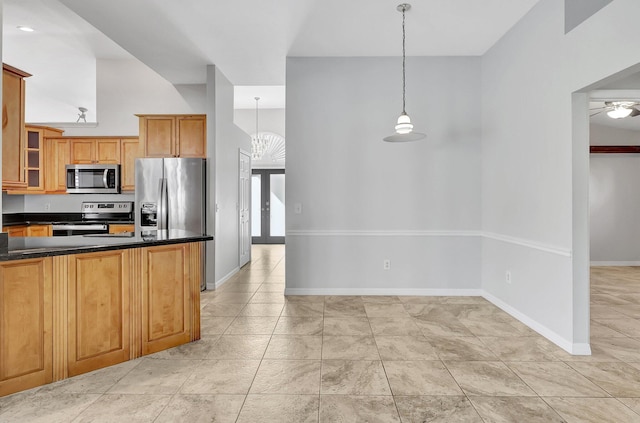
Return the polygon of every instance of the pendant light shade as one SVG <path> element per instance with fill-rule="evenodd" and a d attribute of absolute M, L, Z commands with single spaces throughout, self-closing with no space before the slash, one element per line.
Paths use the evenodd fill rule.
<path fill-rule="evenodd" d="M 413 125 L 410 118 L 406 112 L 405 108 L 406 100 L 406 62 L 405 41 L 406 37 L 405 32 L 405 12 L 411 8 L 410 4 L 404 3 L 397 6 L 397 10 L 402 13 L 402 112 L 398 118 L 394 134 L 383 138 L 384 141 L 389 142 L 401 142 L 414 141 L 425 138 L 427 135 L 413 131 Z"/>

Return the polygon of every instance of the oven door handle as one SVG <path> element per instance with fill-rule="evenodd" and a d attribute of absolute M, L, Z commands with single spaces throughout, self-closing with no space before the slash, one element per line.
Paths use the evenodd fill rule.
<path fill-rule="evenodd" d="M 98 224 L 82 225 L 65 224 L 61 225 L 52 225 L 52 231 L 63 230 L 107 230 L 108 228 L 107 224 Z"/>

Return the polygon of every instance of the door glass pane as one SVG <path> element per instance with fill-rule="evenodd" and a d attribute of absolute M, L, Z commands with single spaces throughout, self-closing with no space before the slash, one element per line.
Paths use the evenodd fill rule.
<path fill-rule="evenodd" d="M 270 236 L 274 237 L 277 236 L 285 236 L 285 174 L 270 174 Z"/>
<path fill-rule="evenodd" d="M 251 204 L 251 223 L 252 227 L 251 232 L 252 237 L 257 237 L 261 236 L 261 205 L 262 201 L 261 196 L 261 174 L 252 174 L 251 179 L 251 197 L 252 195 Z"/>

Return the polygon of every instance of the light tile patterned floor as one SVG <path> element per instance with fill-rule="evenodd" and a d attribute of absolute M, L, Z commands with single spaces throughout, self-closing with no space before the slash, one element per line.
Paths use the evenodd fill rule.
<path fill-rule="evenodd" d="M 346 422 L 526 422 L 640 422 L 640 268 L 592 268 L 592 357 L 572 357 L 480 297 L 284 297 L 284 246 L 253 246 L 253 262 L 219 290 L 202 293 L 203 340 L 140 359 L 0 399 L 0 422 L 244 422 L 259 423 Z"/>

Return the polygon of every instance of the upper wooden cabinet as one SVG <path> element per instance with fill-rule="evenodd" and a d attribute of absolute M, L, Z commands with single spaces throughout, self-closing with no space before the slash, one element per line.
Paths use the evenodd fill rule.
<path fill-rule="evenodd" d="M 206 115 L 137 115 L 140 120 L 140 141 L 143 145 L 145 157 L 185 157 L 202 158 L 206 157 Z"/>
<path fill-rule="evenodd" d="M 142 148 L 137 137 L 96 137 L 90 138 L 78 137 L 58 138 L 54 137 L 45 139 L 45 192 L 50 193 L 66 193 L 66 178 L 65 165 L 70 164 L 90 164 L 94 163 L 115 164 L 121 164 L 121 191 L 133 191 L 135 178 L 134 170 L 136 158 L 143 157 Z"/>
<path fill-rule="evenodd" d="M 2 128 L 2 189 L 5 190 L 26 188 L 24 165 L 24 145 L 25 133 L 24 129 L 25 111 L 25 78 L 31 75 L 3 63 L 3 89 Z"/>
<path fill-rule="evenodd" d="M 121 142 L 121 189 L 123 192 L 128 191 L 134 191 L 135 185 L 135 159 L 138 158 L 143 157 L 143 152 L 138 138 L 123 138 Z"/>
<path fill-rule="evenodd" d="M 25 168 L 27 187 L 26 186 L 27 193 L 45 193 L 45 154 L 44 139 L 48 137 L 61 136 L 64 130 L 44 126 L 26 125 L 25 128 L 26 135 L 25 158 Z"/>
<path fill-rule="evenodd" d="M 68 139 L 51 138 L 45 140 L 45 191 L 48 193 L 66 193 L 66 177 L 65 166 L 70 163 L 70 151 L 71 141 Z"/>
<path fill-rule="evenodd" d="M 88 139 L 78 138 L 71 141 L 71 164 L 89 164 L 93 163 L 116 164 L 120 163 L 120 138 L 94 139 Z"/>

